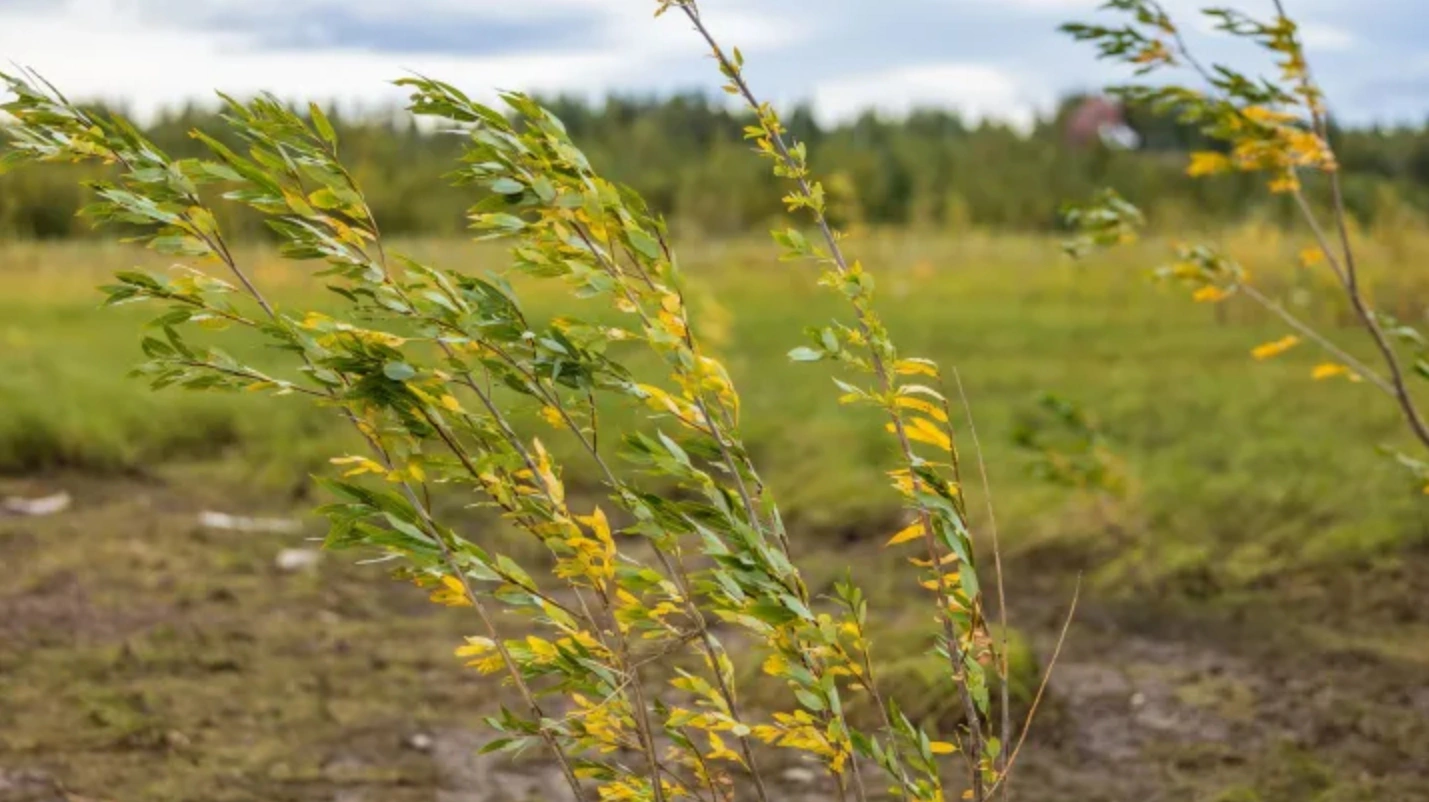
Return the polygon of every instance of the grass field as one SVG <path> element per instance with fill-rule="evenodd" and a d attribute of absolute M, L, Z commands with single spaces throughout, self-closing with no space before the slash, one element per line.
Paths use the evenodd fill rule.
<path fill-rule="evenodd" d="M 1429 508 L 1414 483 L 1375 446 L 1407 443 L 1392 405 L 1367 385 L 1309 379 L 1319 356 L 1307 345 L 1265 363 L 1250 358 L 1251 347 L 1285 333 L 1273 320 L 1232 300 L 1219 311 L 1145 279 L 1165 250 L 1155 242 L 1074 266 L 1050 239 L 972 234 L 956 238 L 878 233 L 853 244 L 878 278 L 883 307 L 902 349 L 958 367 L 974 411 L 1000 524 L 1032 645 L 1043 654 L 1071 577 L 1085 571 L 1091 603 L 1062 704 L 1050 713 L 1048 746 L 1066 759 L 1033 769 L 1031 788 L 1081 789 L 1083 799 L 1119 799 L 1115 750 L 1093 756 L 1111 767 L 1095 776 L 1060 742 L 1089 704 L 1081 674 L 1116 659 L 1143 695 L 1201 727 L 1190 711 L 1234 709 L 1214 719 L 1237 733 L 1247 703 L 1278 728 L 1238 756 L 1182 744 L 1147 764 L 1179 773 L 1161 798 L 1202 800 L 1405 799 L 1426 780 L 1413 756 L 1429 739 L 1415 706 L 1429 703 L 1411 678 L 1429 669 L 1417 568 L 1429 537 Z M 366 570 L 329 561 L 312 577 L 275 573 L 270 555 L 294 538 L 206 533 L 192 523 L 198 509 L 287 514 L 316 500 L 309 478 L 351 445 L 331 417 L 296 400 L 152 391 L 124 374 L 135 360 L 143 309 L 99 309 L 95 287 L 113 270 L 156 263 L 145 253 L 116 246 L 0 244 L 0 477 L 24 493 L 70 487 L 77 510 L 51 520 L 0 522 L 0 558 L 9 588 L 0 595 L 0 670 L 19 679 L 0 686 L 0 782 L 7 764 L 48 766 L 85 794 L 111 788 L 121 799 L 334 799 L 335 788 L 362 787 L 371 799 L 427 799 L 443 768 L 399 745 L 403 733 L 451 725 L 454 714 L 490 698 L 446 659 L 463 626 Z M 877 599 L 893 601 L 906 589 L 883 571 L 878 544 L 901 514 L 880 475 L 890 457 L 877 422 L 839 408 L 827 366 L 788 363 L 784 353 L 844 309 L 763 242 L 691 243 L 682 250 L 698 320 L 722 348 L 744 397 L 744 434 L 775 490 L 816 580 L 858 564 Z M 1066 490 L 1033 478 L 1011 438 L 1015 421 L 1047 390 L 1092 410 L 1130 476 L 1124 499 Z M 1356 353 L 1369 357 L 1367 344 L 1290 264 L 1302 244 L 1271 230 L 1224 233 L 1255 275 Z M 1429 281 L 1410 267 L 1429 263 L 1429 237 L 1406 232 L 1365 250 L 1377 298 L 1401 315 L 1421 315 Z M 251 249 L 240 256 L 285 309 L 327 304 L 307 269 Z M 418 240 L 403 249 L 443 265 L 500 270 L 499 248 Z M 1171 651 L 1137 644 L 1186 624 L 1206 631 Z M 581 311 L 544 290 L 526 298 L 537 315 Z M 1348 650 L 1364 661 L 1286 668 Z M 912 659 L 901 676 L 916 683 L 920 666 Z M 1367 609 L 1374 621 L 1345 631 Z"/>
<path fill-rule="evenodd" d="M 863 257 L 882 275 L 883 304 L 904 350 L 958 366 L 972 402 L 1004 527 L 1016 547 L 1069 538 L 1135 563 L 1135 576 L 1155 583 L 1174 576 L 1225 590 L 1306 563 L 1356 559 L 1424 538 L 1429 521 L 1401 471 L 1374 450 L 1377 445 L 1403 443 L 1394 409 L 1366 385 L 1312 382 L 1308 373 L 1321 356 L 1307 345 L 1265 364 L 1249 358 L 1250 347 L 1284 333 L 1277 324 L 1231 302 L 1221 315 L 1143 277 L 1164 253 L 1154 244 L 1081 265 L 1064 262 L 1051 240 L 977 236 L 956 240 L 886 236 L 862 244 Z M 151 391 L 124 373 L 139 357 L 136 343 L 143 310 L 100 310 L 93 289 L 111 270 L 146 262 L 148 255 L 114 246 L 9 246 L 0 251 L 0 470 L 12 473 L 61 468 L 117 473 L 154 472 L 164 465 L 199 465 L 215 477 L 300 495 L 328 457 L 344 448 L 342 431 L 325 413 L 293 400 Z M 803 341 L 802 327 L 826 323 L 844 312 L 799 270 L 776 262 L 763 242 L 694 245 L 684 257 L 706 311 L 745 397 L 747 435 L 794 523 L 811 532 L 873 537 L 896 512 L 877 478 L 889 456 L 875 422 L 838 408 L 826 366 L 790 364 L 782 354 Z M 1043 485 L 1025 475 L 1027 459 L 1009 444 L 1013 422 L 1045 390 L 1073 399 L 1095 414 L 1131 474 L 1129 497 L 1114 504 Z M 325 303 L 306 267 L 285 265 L 267 253 L 246 254 L 264 285 L 292 309 Z M 417 243 L 409 249 L 443 264 L 500 269 L 501 251 L 456 243 Z M 1245 233 L 1251 270 L 1272 275 L 1293 258 L 1296 243 Z M 1369 355 L 1357 331 L 1337 329 L 1332 312 L 1315 315 L 1353 351 Z M 540 313 L 572 308 L 537 292 L 527 303 Z M 1121 539 L 1107 542 L 1108 522 Z"/>

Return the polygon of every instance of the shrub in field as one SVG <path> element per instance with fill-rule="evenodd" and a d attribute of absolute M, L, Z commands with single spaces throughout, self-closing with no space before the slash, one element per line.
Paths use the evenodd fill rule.
<path fill-rule="evenodd" d="M 1110 0 L 1102 8 L 1125 18 L 1122 25 L 1068 24 L 1063 29 L 1076 39 L 1094 44 L 1101 56 L 1133 67 L 1136 76 L 1155 76 L 1158 80 L 1112 87 L 1114 94 L 1199 127 L 1214 148 L 1191 153 L 1186 173 L 1192 178 L 1233 173 L 1261 175 L 1270 194 L 1289 197 L 1311 239 L 1298 258 L 1303 268 L 1327 271 L 1336 291 L 1374 347 L 1377 366 L 1358 359 L 1262 288 L 1232 254 L 1203 243 L 1177 247 L 1172 264 L 1157 271 L 1161 277 L 1188 285 L 1196 302 L 1219 303 L 1240 296 L 1274 314 L 1288 329 L 1284 336 L 1251 349 L 1253 359 L 1269 360 L 1307 341 L 1326 352 L 1327 360 L 1313 367 L 1312 379 L 1362 382 L 1390 397 L 1417 443 L 1429 449 L 1429 427 L 1418 400 L 1417 379 L 1429 379 L 1429 342 L 1419 330 L 1376 307 L 1367 293 L 1355 247 L 1324 94 L 1310 72 L 1298 26 L 1278 0 L 1268 21 L 1232 9 L 1207 8 L 1203 12 L 1216 30 L 1249 43 L 1270 56 L 1279 72 L 1274 77 L 1251 75 L 1224 64 L 1202 62 L 1189 46 L 1180 25 L 1158 0 Z M 1069 208 L 1066 219 L 1078 232 L 1067 248 L 1074 255 L 1132 240 L 1144 220 L 1134 205 L 1108 189 L 1087 205 Z M 1429 494 L 1429 461 L 1391 450 L 1398 461 L 1412 471 Z M 1180 75 L 1189 75 L 1194 85 L 1176 82 Z"/>
<path fill-rule="evenodd" d="M 558 282 L 592 309 L 591 318 L 532 319 L 503 276 L 427 264 L 390 250 L 360 185 L 343 163 L 335 130 L 315 105 L 301 115 L 267 96 L 245 101 L 225 97 L 225 122 L 245 146 L 236 150 L 197 130 L 209 157 L 173 160 L 119 116 L 83 109 L 33 74 L 5 75 L 13 119 L 3 163 L 84 162 L 107 167 L 88 216 L 183 262 L 167 275 L 122 271 L 105 291 L 109 305 L 144 302 L 162 307 L 141 342 L 148 360 L 136 369 L 156 387 L 272 393 L 326 408 L 350 421 L 367 450 L 333 457 L 343 476 L 328 480 L 329 548 L 374 550 L 439 603 L 473 612 L 481 628 L 455 651 L 473 670 L 506 678 L 521 703 L 487 720 L 498 732 L 489 749 L 540 748 L 559 765 L 574 794 L 617 800 L 773 798 L 759 765 L 771 748 L 791 750 L 825 768 L 839 797 L 988 798 L 1006 784 L 1016 756 L 1006 692 L 1007 642 L 991 633 L 965 500 L 952 413 L 937 364 L 899 353 L 874 309 L 874 278 L 845 253 L 827 218 L 826 193 L 772 107 L 757 100 L 744 76 L 742 55 L 716 45 L 694 2 L 668 0 L 657 11 L 682 14 L 704 39 L 734 93 L 753 113 L 747 137 L 789 187 L 784 203 L 812 225 L 776 233 L 784 257 L 818 263 L 821 284 L 847 301 L 851 321 L 819 330 L 813 343 L 790 352 L 793 362 L 829 361 L 840 367 L 839 402 L 880 409 L 898 462 L 888 475 L 910 518 L 887 544 L 905 550 L 941 634 L 928 647 L 946 663 L 947 692 L 959 700 L 963 721 L 954 733 L 929 733 L 880 688 L 865 596 L 851 580 L 821 599 L 805 583 L 780 512 L 741 437 L 741 398 L 692 325 L 677 259 L 662 223 L 635 194 L 597 174 L 555 117 L 523 94 L 505 93 L 494 109 L 435 79 L 410 78 L 411 111 L 461 135 L 465 150 L 455 178 L 484 196 L 470 211 L 479 236 L 510 241 L 511 271 L 529 280 Z M 278 306 L 233 253 L 212 209 L 238 203 L 262 215 L 289 259 L 309 261 L 342 304 L 327 313 Z M 524 564 L 463 534 L 436 511 L 443 498 L 484 505 L 544 550 L 547 559 Z M 728 642 L 759 650 L 764 671 L 788 687 L 782 709 L 754 711 L 742 704 Z M 212 344 L 226 330 L 244 330 L 292 356 L 289 371 L 259 370 Z M 536 414 L 579 447 L 582 463 L 566 467 L 521 423 Z M 607 432 L 596 412 L 600 399 L 638 409 L 649 425 L 622 433 Z M 584 501 L 568 489 L 567 470 L 600 478 L 600 501 Z M 872 728 L 852 727 L 844 710 L 854 696 L 877 711 Z M 964 770 L 947 777 L 944 755 L 960 755 Z M 520 620 L 519 637 L 503 621 Z"/>

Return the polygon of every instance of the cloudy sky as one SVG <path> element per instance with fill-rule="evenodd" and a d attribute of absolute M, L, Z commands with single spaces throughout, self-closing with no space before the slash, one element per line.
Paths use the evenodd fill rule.
<path fill-rule="evenodd" d="M 73 95 L 125 101 L 137 115 L 190 99 L 209 98 L 214 87 L 239 94 L 267 88 L 287 98 L 373 105 L 401 97 L 386 81 L 413 71 L 434 75 L 480 94 L 501 87 L 598 96 L 611 92 L 662 92 L 717 88 L 718 79 L 689 26 L 675 14 L 652 20 L 653 0 L 0 0 L 0 59 L 35 68 Z M 919 105 L 956 108 L 968 115 L 1025 121 L 1065 91 L 1089 88 L 1117 77 L 1084 47 L 1071 44 L 1054 29 L 1062 20 L 1094 18 L 1099 0 L 704 0 L 705 18 L 721 39 L 741 46 L 757 89 L 778 101 L 811 100 L 826 121 L 846 118 L 872 106 L 893 115 Z M 1429 117 L 1429 0 L 1289 0 L 1290 11 L 1302 20 L 1313 63 L 1341 117 L 1360 122 L 1421 121 Z M 1205 35 L 1195 41 L 1212 56 L 1236 60 L 1241 54 L 1223 38 Z M 1217 0 L 1262 14 L 1271 0 Z M 1173 10 L 1197 6 L 1196 0 L 1169 0 Z"/>

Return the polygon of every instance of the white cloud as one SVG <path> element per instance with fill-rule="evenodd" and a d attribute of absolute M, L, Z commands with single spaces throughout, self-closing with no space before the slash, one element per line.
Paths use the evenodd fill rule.
<path fill-rule="evenodd" d="M 895 68 L 881 72 L 832 80 L 816 85 L 814 92 L 814 104 L 821 121 L 830 123 L 846 120 L 868 109 L 890 116 L 901 116 L 919 108 L 942 108 L 956 110 L 969 119 L 1000 119 L 1025 128 L 1031 125 L 1038 109 L 1047 104 L 1046 90 L 1033 90 L 1007 71 L 986 64 L 966 63 L 940 63 Z"/>
<path fill-rule="evenodd" d="M 1003 9 L 1016 9 L 1038 13 L 1083 15 L 1100 11 L 1105 4 L 1105 0 L 940 0 L 949 3 L 964 3 L 968 2 Z M 1196 13 L 1210 3 L 1206 0 L 1160 0 L 1160 4 L 1174 17 L 1181 14 Z M 1105 14 L 1121 13 L 1109 11 Z"/>
<path fill-rule="evenodd" d="M 268 88 L 287 98 L 328 100 L 369 106 L 402 98 L 387 82 L 413 70 L 447 79 L 478 95 L 498 87 L 599 96 L 612 92 L 714 91 L 720 81 L 699 38 L 678 13 L 653 21 L 654 0 L 0 0 L 0 61 L 32 65 L 76 97 L 122 100 L 140 114 L 196 98 L 209 99 L 215 87 L 242 94 Z M 720 40 L 750 54 L 751 74 L 762 96 L 787 102 L 814 101 L 823 119 L 845 119 L 869 105 L 895 115 L 921 104 L 957 108 L 970 116 L 1004 117 L 1025 123 L 1060 92 L 1085 90 L 1121 76 L 1112 66 L 1053 31 L 1060 21 L 1113 18 L 1096 10 L 1100 0 L 704 0 L 704 16 Z M 1424 0 L 1296 0 L 1292 9 L 1310 21 L 1302 29 L 1317 71 L 1347 119 L 1423 117 L 1426 100 L 1423 75 L 1385 66 L 1409 64 L 1424 51 Z M 1208 0 L 1164 0 L 1204 58 L 1256 70 L 1268 69 L 1255 49 L 1205 32 L 1206 23 L 1194 10 Z M 1243 0 L 1232 5 L 1264 14 L 1263 0 Z"/>
<path fill-rule="evenodd" d="M 110 20 L 82 26 L 70 21 L 6 19 L 0 32 L 0 51 L 15 62 L 33 68 L 67 92 L 78 97 L 123 101 L 140 119 L 161 108 L 193 99 L 211 99 L 215 89 L 242 95 L 270 89 L 288 98 L 331 100 L 365 106 L 401 98 L 404 94 L 389 81 L 414 72 L 430 73 L 478 91 L 499 88 L 596 90 L 620 76 L 620 58 L 592 53 L 549 53 L 470 58 L 422 54 L 417 56 L 336 50 L 312 52 L 246 50 L 229 35 L 146 29 Z"/>
<path fill-rule="evenodd" d="M 1356 37 L 1346 29 L 1327 24 L 1311 22 L 1301 23 L 1299 32 L 1305 45 L 1308 49 L 1326 52 L 1337 52 L 1351 50 L 1356 45 Z"/>
<path fill-rule="evenodd" d="M 1059 12 L 1074 11 L 1093 11 L 1102 5 L 1102 0 L 982 0 L 982 2 L 1007 7 L 1028 9 L 1038 11 L 1055 11 Z"/>
<path fill-rule="evenodd" d="M 474 8 L 487 18 L 518 19 L 545 17 L 562 13 L 597 12 L 596 23 L 580 45 L 555 48 L 535 43 L 522 49 L 490 55 L 387 51 L 338 46 L 316 49 L 255 48 L 251 33 L 177 24 L 155 24 L 167 18 L 163 1 L 140 5 L 122 0 L 72 0 L 62 5 L 38 5 L 0 11 L 0 58 L 34 69 L 68 93 L 80 98 L 123 102 L 137 118 L 193 99 L 210 100 L 215 89 L 241 95 L 268 89 L 288 99 L 334 101 L 349 107 L 367 107 L 398 101 L 406 96 L 389 81 L 416 72 L 442 78 L 482 97 L 502 88 L 597 95 L 612 89 L 656 82 L 672 60 L 694 61 L 704 46 L 695 33 L 676 23 L 658 24 L 650 19 L 652 7 L 633 0 L 542 0 L 538 3 L 477 2 Z M 752 10 L 723 8 L 711 21 L 749 52 L 796 44 L 799 28 Z M 443 14 L 462 6 L 457 0 L 412 0 L 403 14 Z M 342 6 L 349 11 L 378 18 L 393 16 L 393 3 L 371 1 Z M 241 6 L 232 0 L 203 0 L 202 10 L 216 19 Z M 331 7 L 325 0 L 257 0 L 260 14 L 265 5 Z M 254 13 L 252 0 L 242 3 L 245 14 Z M 275 7 L 273 19 L 284 18 Z"/>

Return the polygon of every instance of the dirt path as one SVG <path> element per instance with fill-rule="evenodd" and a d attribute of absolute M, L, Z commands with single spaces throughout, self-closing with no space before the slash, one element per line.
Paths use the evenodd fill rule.
<path fill-rule="evenodd" d="M 483 739 L 473 711 L 492 710 L 498 690 L 461 670 L 450 654 L 466 622 L 425 602 L 421 594 L 340 558 L 324 557 L 312 566 L 279 567 L 278 552 L 308 546 L 302 536 L 215 531 L 197 522 L 204 508 L 283 514 L 272 502 L 147 484 L 59 478 L 79 503 L 50 518 L 0 518 L 0 760 L 0 802 L 226 800 L 357 802 L 513 802 L 564 799 L 560 778 L 542 763 L 476 754 Z M 1167 607 L 1143 598 L 1118 602 L 1090 597 L 1081 613 L 1022 761 L 1014 799 L 1151 802 L 1323 802 L 1429 800 L 1429 555 L 1409 555 L 1390 564 L 1222 604 Z M 1042 660 L 1050 653 L 1058 625 L 1058 604 L 1016 610 Z M 795 765 L 779 768 L 781 799 L 822 800 L 828 794 L 811 772 Z M 1065 599 L 1064 579 L 1044 566 L 1027 566 L 1047 581 L 1038 598 Z"/>

